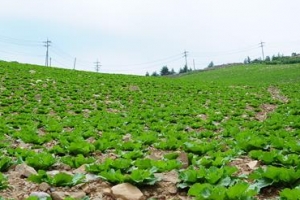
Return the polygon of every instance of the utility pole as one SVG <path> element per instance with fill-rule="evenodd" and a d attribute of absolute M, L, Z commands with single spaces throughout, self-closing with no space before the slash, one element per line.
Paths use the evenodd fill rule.
<path fill-rule="evenodd" d="M 96 72 L 99 72 L 101 66 L 99 61 L 98 60 L 95 62 L 95 66 Z"/>
<path fill-rule="evenodd" d="M 194 70 L 196 70 L 195 67 L 195 60 L 193 58 L 193 64 Z"/>
<path fill-rule="evenodd" d="M 51 68 L 52 59 L 50 56 L 50 65 L 49 65 Z"/>
<path fill-rule="evenodd" d="M 46 53 L 45 66 L 49 66 L 49 48 L 51 43 L 52 42 L 48 40 L 48 37 L 47 40 L 42 43 L 45 43 L 44 47 L 45 45 L 46 48 Z"/>
<path fill-rule="evenodd" d="M 262 48 L 262 60 L 266 60 L 264 58 L 264 48 L 263 50 L 264 44 L 265 42 L 260 41 L 262 42 L 259 43 L 261 48 Z"/>
<path fill-rule="evenodd" d="M 74 60 L 74 65 L 73 70 L 75 70 L 76 64 L 76 56 Z"/>
<path fill-rule="evenodd" d="M 187 61 L 187 56 L 188 52 L 185 50 L 183 54 L 184 54 L 185 60 L 185 64 L 186 68 L 188 68 Z"/>

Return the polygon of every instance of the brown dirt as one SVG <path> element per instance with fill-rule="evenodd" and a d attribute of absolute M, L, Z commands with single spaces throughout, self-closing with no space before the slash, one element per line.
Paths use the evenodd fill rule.
<path fill-rule="evenodd" d="M 278 100 L 283 103 L 286 103 L 290 100 L 285 96 L 283 95 L 279 89 L 273 86 L 272 86 L 268 88 L 268 91 L 271 95 L 273 99 Z"/>
<path fill-rule="evenodd" d="M 256 113 L 255 118 L 256 119 L 259 121 L 263 121 L 267 119 L 267 116 L 268 114 L 273 112 L 277 107 L 277 105 L 271 104 L 262 104 L 261 106 L 261 110 L 263 111 Z"/>
<path fill-rule="evenodd" d="M 257 196 L 258 200 L 277 200 L 279 195 L 279 193 L 281 189 L 282 188 L 270 187 L 266 187 L 261 190 L 261 194 Z"/>
<path fill-rule="evenodd" d="M 13 166 L 8 172 L 4 173 L 7 177 L 9 181 L 9 188 L 5 189 L 0 192 L 0 196 L 6 199 L 14 199 L 18 200 L 25 199 L 29 197 L 30 193 L 35 192 L 45 192 L 50 195 L 54 192 L 66 192 L 70 194 L 80 191 L 84 192 L 91 200 L 95 199 L 110 200 L 117 200 L 111 192 L 111 188 L 113 185 L 100 179 L 90 181 L 86 183 L 80 184 L 70 188 L 68 187 L 45 187 L 44 188 L 45 183 L 40 184 L 36 184 L 29 181 L 24 177 L 21 177 L 19 171 L 18 173 Z M 154 198 L 161 200 L 171 199 L 176 200 L 189 200 L 193 199 L 187 196 L 186 192 L 177 189 L 176 184 L 178 180 L 177 174 L 171 171 L 167 173 L 156 174 L 156 176 L 161 177 L 161 181 L 160 181 L 153 186 L 149 186 L 139 187 L 144 195 L 143 199 Z M 57 166 L 57 170 L 66 172 L 70 173 L 74 173 L 74 170 L 70 169 L 64 168 Z M 43 191 L 43 188 L 47 189 Z"/>
<path fill-rule="evenodd" d="M 229 163 L 230 166 L 234 166 L 237 167 L 238 171 L 237 171 L 236 175 L 247 175 L 251 173 L 260 166 L 260 164 L 259 162 L 254 166 L 251 165 L 252 162 L 257 161 L 245 156 L 241 156 L 243 157 L 237 158 L 233 160 Z"/>
<path fill-rule="evenodd" d="M 255 119 L 259 121 L 263 121 L 267 119 L 268 114 L 274 112 L 274 111 L 277 107 L 277 105 L 273 104 L 263 104 L 259 107 L 261 108 L 261 112 L 256 113 L 255 118 Z M 288 103 L 288 101 L 289 101 L 287 97 L 283 95 L 279 89 L 273 86 L 272 86 L 268 88 L 268 91 L 273 99 L 276 100 L 277 100 L 283 103 Z M 247 106 L 246 109 L 246 110 L 253 111 L 253 109 L 251 106 Z"/>

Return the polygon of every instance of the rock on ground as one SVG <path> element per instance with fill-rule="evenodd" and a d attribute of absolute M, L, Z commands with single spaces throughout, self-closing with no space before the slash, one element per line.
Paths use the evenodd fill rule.
<path fill-rule="evenodd" d="M 50 197 L 50 195 L 48 193 L 44 192 L 33 192 L 29 195 L 32 196 L 34 196 L 39 198 L 40 199 Z"/>
<path fill-rule="evenodd" d="M 126 200 L 138 200 L 142 199 L 143 195 L 143 193 L 136 187 L 128 183 L 123 183 L 112 187 L 111 189 L 114 196 L 118 198 L 120 198 Z"/>
<path fill-rule="evenodd" d="M 33 168 L 29 166 L 24 163 L 17 165 L 15 169 L 15 171 L 19 173 L 20 177 L 29 177 L 30 175 L 37 174 L 36 170 Z"/>
<path fill-rule="evenodd" d="M 80 191 L 78 192 L 53 192 L 51 195 L 52 199 L 55 200 L 62 200 L 66 198 L 67 197 L 71 197 L 75 199 L 80 199 L 86 196 L 85 192 Z"/>

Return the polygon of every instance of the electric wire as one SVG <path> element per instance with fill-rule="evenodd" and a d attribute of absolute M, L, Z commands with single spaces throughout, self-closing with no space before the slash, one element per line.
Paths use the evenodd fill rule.
<path fill-rule="evenodd" d="M 178 56 L 181 56 L 180 58 L 182 58 L 182 54 L 182 53 L 174 55 L 168 57 L 162 58 L 156 60 L 148 61 L 143 63 L 133 64 L 124 64 L 118 65 L 120 64 L 116 65 L 118 64 L 107 64 L 107 66 L 139 66 L 144 65 L 151 64 L 163 61 L 166 61 L 172 59 L 176 57 L 178 58 Z"/>
<path fill-rule="evenodd" d="M 26 52 L 17 51 L 13 50 L 15 51 L 10 51 L 6 49 L 7 50 L 0 50 L 0 52 L 4 53 L 5 54 L 19 56 L 35 57 L 44 57 L 44 55 L 39 55 L 33 54 Z"/>
<path fill-rule="evenodd" d="M 1 35 L 0 36 L 0 42 L 3 43 L 14 45 L 20 46 L 35 47 L 42 45 L 42 42 L 38 41 L 32 40 L 19 39 L 5 36 Z"/>
<path fill-rule="evenodd" d="M 144 62 L 132 64 L 111 64 L 102 62 L 101 70 L 107 71 L 122 72 L 126 72 L 136 70 L 150 70 L 154 69 L 171 64 L 174 66 L 181 67 L 183 64 L 184 53 L 185 52 L 161 58 L 155 60 L 151 60 Z M 248 52 L 248 56 L 254 57 L 260 55 L 254 51 L 262 47 L 257 44 L 255 45 L 251 45 L 240 48 L 230 50 L 207 52 L 189 52 L 189 57 L 202 59 L 207 58 L 214 58 Z M 67 68 L 73 69 L 74 62 L 75 56 L 73 56 L 59 47 L 56 43 L 52 43 L 50 50 L 50 52 L 53 56 L 51 58 L 53 62 Z M 19 39 L 0 35 L 0 44 L 23 46 L 28 47 L 32 47 L 43 46 L 43 42 L 34 40 Z M 0 53 L 8 55 L 35 57 L 43 57 L 46 55 L 39 55 L 33 54 L 28 51 L 25 52 L 13 50 L 13 51 L 6 49 L 4 50 L 0 49 Z M 76 58 L 76 68 L 94 69 L 94 62 L 81 59 L 82 58 Z M 201 62 L 197 61 L 196 66 L 203 65 L 204 62 L 200 61 Z M 272 44 L 268 44 L 268 47 L 272 47 L 276 46 L 276 42 Z M 290 41 L 290 43 L 300 43 L 300 40 L 296 40 L 294 41 Z M 122 67 L 130 67 L 130 69 L 122 69 Z M 181 59 L 182 63 L 175 63 Z M 118 69 L 112 69 L 112 67 L 118 67 Z"/>

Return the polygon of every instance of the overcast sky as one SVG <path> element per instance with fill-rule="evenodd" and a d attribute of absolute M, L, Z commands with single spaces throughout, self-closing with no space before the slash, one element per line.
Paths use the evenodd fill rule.
<path fill-rule="evenodd" d="M 294 0 L 140 0 L 28 0 L 0 0 L 0 60 L 16 61 L 44 65 L 46 49 L 42 42 L 48 39 L 52 42 L 49 49 L 52 65 L 72 69 L 75 56 L 77 59 L 76 68 L 82 70 L 95 71 L 94 63 L 98 59 L 101 63 L 100 72 L 144 75 L 147 72 L 160 71 L 161 67 L 166 65 L 177 72 L 185 63 L 183 52 L 188 50 L 188 66 L 194 68 L 193 63 L 194 59 L 196 69 L 205 68 L 212 61 L 216 64 L 242 62 L 248 55 L 251 59 L 263 57 L 259 42 L 264 42 L 265 56 L 281 53 L 288 55 L 294 52 L 300 53 L 300 0 Z"/>

